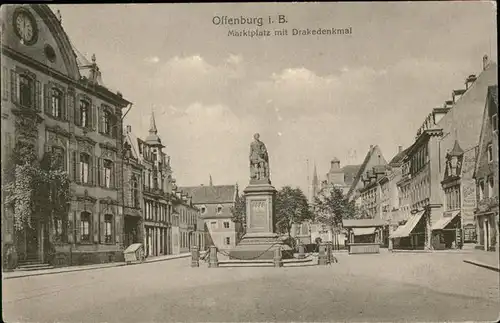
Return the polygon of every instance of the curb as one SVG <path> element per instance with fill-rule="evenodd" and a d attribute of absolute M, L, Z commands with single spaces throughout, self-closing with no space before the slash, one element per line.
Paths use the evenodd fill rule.
<path fill-rule="evenodd" d="M 5 277 L 4 273 L 2 280 L 15 279 L 36 276 L 49 275 L 66 273 L 84 271 L 113 268 L 127 266 L 127 264 L 121 262 L 119 263 L 111 264 L 98 267 L 80 268 L 71 269 L 63 270 L 55 270 L 52 272 L 34 272 L 29 274 L 21 275 L 14 275 L 10 277 Z M 158 262 L 190 257 L 190 254 L 182 254 L 180 255 L 176 255 L 172 257 L 168 258 L 158 259 L 152 258 L 151 260 L 143 262 L 142 264 L 145 264 Z M 69 268 L 67 267 L 60 267 L 63 268 Z"/>
<path fill-rule="evenodd" d="M 393 251 L 388 251 L 388 253 L 400 253 L 419 254 L 430 254 L 428 253 L 437 254 L 470 254 L 475 252 L 473 251 L 466 251 L 462 250 L 458 251 L 459 250 L 455 251 L 430 250 L 391 250 Z"/>
<path fill-rule="evenodd" d="M 488 269 L 493 271 L 500 272 L 500 268 L 493 265 L 486 264 L 478 261 L 473 260 L 469 260 L 465 259 L 464 262 L 467 263 L 484 268 Z"/>

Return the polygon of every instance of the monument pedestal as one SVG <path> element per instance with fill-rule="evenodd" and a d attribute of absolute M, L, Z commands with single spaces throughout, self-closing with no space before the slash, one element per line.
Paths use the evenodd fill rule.
<path fill-rule="evenodd" d="M 283 259 L 289 258 L 293 258 L 293 250 L 279 239 L 279 235 L 275 232 L 274 214 L 275 210 L 274 206 L 276 190 L 269 182 L 261 181 L 251 181 L 249 186 L 244 191 L 246 202 L 246 209 L 247 231 L 238 244 L 229 254 L 231 259 L 252 260 L 268 260 L 273 259 L 276 249 L 281 249 Z"/>

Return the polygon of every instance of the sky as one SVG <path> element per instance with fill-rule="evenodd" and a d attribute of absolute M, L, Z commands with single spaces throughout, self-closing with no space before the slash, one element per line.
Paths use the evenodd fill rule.
<path fill-rule="evenodd" d="M 249 178 L 249 146 L 255 133 L 259 133 L 269 152 L 272 184 L 277 188 L 288 185 L 301 187 L 307 194 L 315 164 L 321 180 L 325 177 L 333 157 L 339 158 L 342 165 L 361 164 L 370 146 L 378 145 L 388 161 L 395 155 L 400 144 L 405 148 L 412 144 L 417 130 L 431 111 L 451 98 L 452 90 L 462 88 L 467 75 L 481 73 L 483 54 L 497 62 L 496 10 L 494 2 L 460 2 L 287 3 L 135 4 L 49 5 L 53 11 L 61 10 L 63 26 L 74 46 L 89 59 L 94 52 L 106 86 L 120 92 L 134 104 L 124 121 L 138 137 L 146 138 L 153 109 L 158 131 L 172 164 L 178 186 L 208 184 L 210 174 L 214 185 L 235 184 L 246 188 Z M 287 22 L 282 24 L 246 25 L 214 25 L 213 16 L 271 18 L 277 20 L 278 15 L 284 15 Z M 248 37 L 228 36 L 229 30 L 257 30 L 288 29 L 288 36 Z M 292 29 L 349 28 L 353 29 L 350 35 L 320 35 L 292 36 Z"/>

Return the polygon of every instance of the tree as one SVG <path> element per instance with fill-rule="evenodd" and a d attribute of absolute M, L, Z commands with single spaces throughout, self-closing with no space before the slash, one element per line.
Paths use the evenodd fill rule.
<path fill-rule="evenodd" d="M 13 207 L 14 215 L 14 225 L 17 231 L 21 231 L 27 228 L 32 228 L 37 220 L 47 223 L 54 220 L 54 216 L 66 220 L 70 199 L 70 189 L 68 173 L 62 169 L 56 158 L 47 151 L 40 162 L 37 157 L 37 147 L 35 139 L 37 135 L 37 115 L 32 113 L 26 113 L 16 120 L 16 129 L 19 133 L 18 139 L 8 163 L 9 167 L 5 173 L 8 178 L 3 187 L 5 194 L 5 204 Z"/>
<path fill-rule="evenodd" d="M 309 219 L 313 219 L 313 214 L 310 209 L 307 199 L 305 195 L 300 188 L 292 188 L 289 186 L 285 186 L 277 193 L 276 200 L 276 223 L 277 231 L 283 234 L 287 233 L 289 238 L 291 238 L 291 231 L 293 224 L 297 224 Z"/>
<path fill-rule="evenodd" d="M 237 195 L 236 198 L 234 206 L 231 207 L 231 212 L 232 216 L 231 220 L 235 223 L 238 223 L 245 227 L 246 223 L 246 202 L 245 197 L 246 196 L 242 195 L 241 196 Z"/>
<path fill-rule="evenodd" d="M 354 201 L 349 201 L 344 195 L 341 189 L 334 187 L 326 187 L 321 190 L 317 197 L 315 197 L 315 203 L 314 207 L 315 211 L 315 220 L 332 228 L 340 226 L 343 219 L 351 219 L 356 218 L 358 211 L 355 205 Z"/>

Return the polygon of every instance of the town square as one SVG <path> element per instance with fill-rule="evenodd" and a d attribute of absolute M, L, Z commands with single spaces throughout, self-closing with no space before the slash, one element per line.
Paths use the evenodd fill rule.
<path fill-rule="evenodd" d="M 200 4 L 10 4 L 1 6 L 2 186 L 2 319 L 6 322 L 408 322 L 498 321 L 500 310 L 498 98 L 496 8 L 492 2 L 465 2 Z"/>

